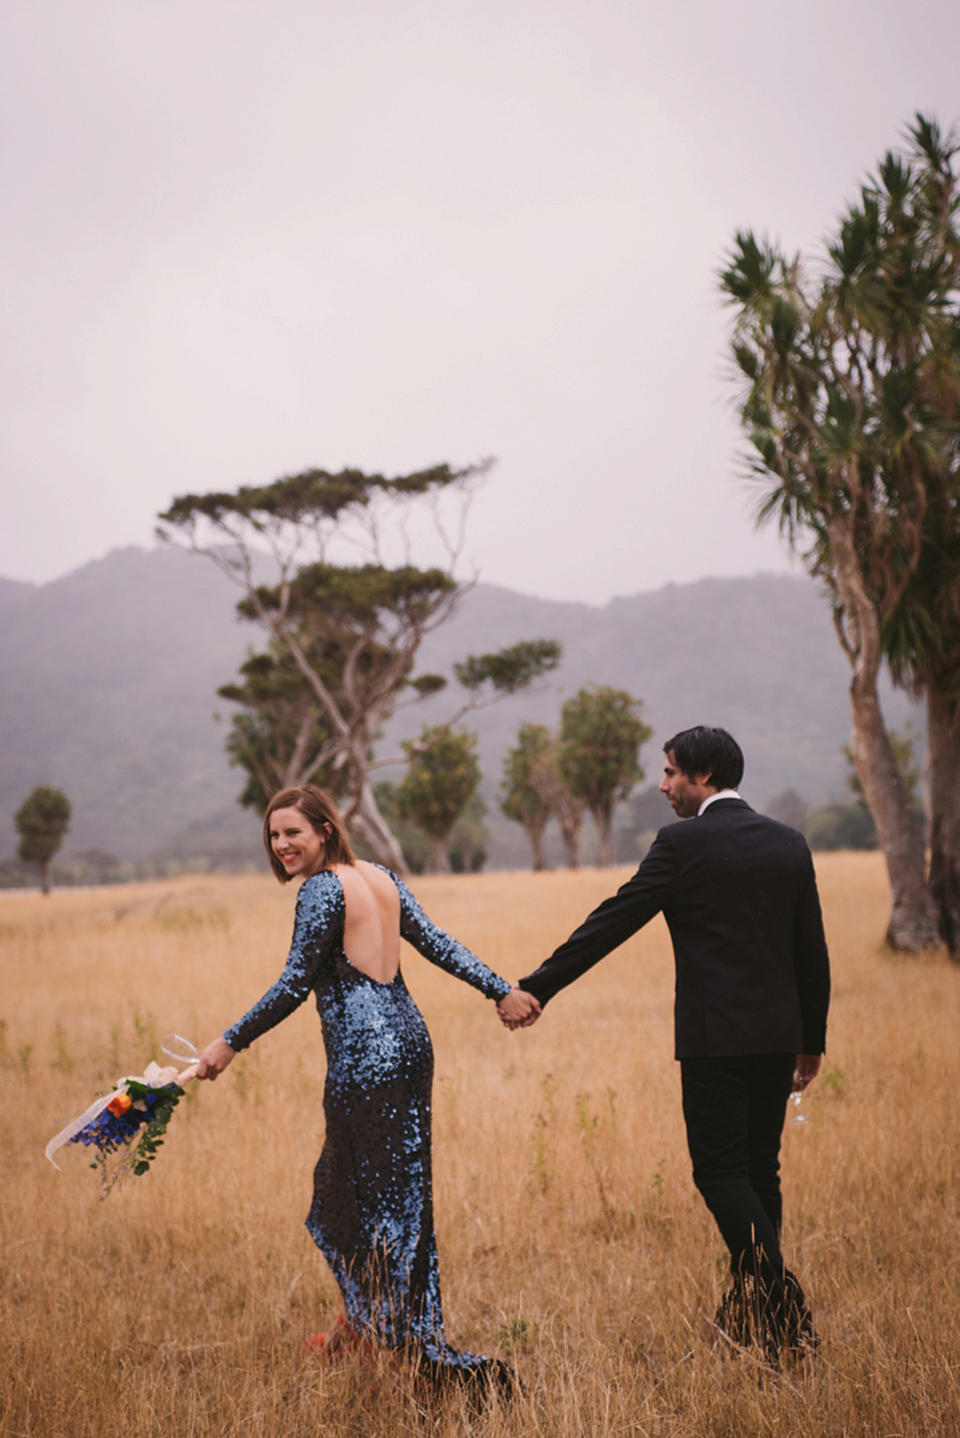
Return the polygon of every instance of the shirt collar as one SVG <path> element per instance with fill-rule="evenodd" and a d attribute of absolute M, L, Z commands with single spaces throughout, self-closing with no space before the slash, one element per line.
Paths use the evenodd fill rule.
<path fill-rule="evenodd" d="M 730 799 L 728 798 L 740 799 L 741 797 L 738 791 L 734 789 L 727 788 L 709 796 L 702 802 L 698 809 L 697 816 L 700 817 L 711 804 L 720 799 Z"/>

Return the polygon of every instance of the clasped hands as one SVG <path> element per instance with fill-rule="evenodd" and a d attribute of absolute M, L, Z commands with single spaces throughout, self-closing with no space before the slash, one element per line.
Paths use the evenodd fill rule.
<path fill-rule="evenodd" d="M 535 1023 L 542 1011 L 539 1001 L 531 994 L 514 986 L 508 994 L 497 1003 L 497 1013 L 504 1026 L 509 1030 L 528 1027 Z"/>

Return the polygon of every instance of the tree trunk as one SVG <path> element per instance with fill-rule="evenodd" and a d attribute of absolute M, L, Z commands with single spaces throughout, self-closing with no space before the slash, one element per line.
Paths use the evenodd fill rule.
<path fill-rule="evenodd" d="M 346 817 L 350 827 L 363 841 L 377 862 L 391 869 L 400 876 L 407 876 L 409 871 L 402 849 L 380 812 L 369 781 L 364 777 L 359 796 L 354 804 L 347 810 Z"/>
<path fill-rule="evenodd" d="M 430 836 L 430 847 L 429 873 L 449 873 L 451 869 L 447 845 L 449 836 L 438 837 Z"/>
<path fill-rule="evenodd" d="M 927 689 L 928 732 L 930 765 L 932 826 L 931 841 L 930 891 L 938 912 L 940 933 L 953 960 L 960 961 L 960 700 L 945 693 L 941 687 L 930 684 Z"/>
<path fill-rule="evenodd" d="M 526 832 L 530 841 L 533 853 L 533 870 L 537 872 L 545 870 L 549 867 L 546 863 L 544 855 L 543 842 L 545 830 L 550 816 L 545 819 L 528 822 L 525 826 Z"/>
<path fill-rule="evenodd" d="M 596 826 L 598 838 L 598 852 L 597 867 L 602 868 L 612 867 L 615 863 L 612 836 L 612 807 L 591 809 Z"/>
<path fill-rule="evenodd" d="M 858 693 L 855 680 L 851 687 L 854 724 L 852 751 L 856 771 L 875 822 L 887 865 L 893 900 L 886 940 L 892 948 L 911 952 L 938 945 L 938 930 L 934 905 L 925 881 L 924 833 L 909 801 L 883 719 L 876 690 Z"/>
<path fill-rule="evenodd" d="M 584 808 L 574 800 L 566 799 L 558 803 L 557 816 L 561 831 L 567 865 L 568 869 L 580 869 L 580 834 Z"/>
<path fill-rule="evenodd" d="M 39 863 L 41 893 L 44 895 L 49 895 L 51 889 L 50 880 L 50 861 Z"/>
<path fill-rule="evenodd" d="M 848 637 L 841 636 L 853 669 L 850 690 L 854 729 L 851 748 L 855 768 L 877 828 L 880 845 L 886 861 L 892 892 L 892 908 L 886 938 L 891 948 L 913 952 L 939 944 L 935 907 L 925 880 L 925 838 L 913 810 L 885 727 L 877 687 L 881 657 L 879 615 L 865 588 L 851 532 L 845 517 L 836 517 L 829 526 L 835 581 Z"/>

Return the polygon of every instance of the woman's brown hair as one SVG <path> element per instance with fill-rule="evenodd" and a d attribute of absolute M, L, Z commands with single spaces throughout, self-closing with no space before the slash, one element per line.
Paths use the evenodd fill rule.
<path fill-rule="evenodd" d="M 265 848 L 273 871 L 280 882 L 285 883 L 293 876 L 288 874 L 273 851 L 270 839 L 270 821 L 273 813 L 279 809 L 294 808 L 304 815 L 316 833 L 322 836 L 325 842 L 324 863 L 328 866 L 340 863 L 354 866 L 355 858 L 343 820 L 331 795 L 314 784 L 283 789 L 272 797 L 265 812 L 263 834 Z"/>

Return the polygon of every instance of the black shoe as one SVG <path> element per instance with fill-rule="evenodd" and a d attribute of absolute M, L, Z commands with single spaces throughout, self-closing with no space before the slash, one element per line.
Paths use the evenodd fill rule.
<path fill-rule="evenodd" d="M 714 1325 L 731 1343 L 740 1348 L 748 1348 L 752 1338 L 751 1313 L 752 1303 L 745 1284 L 742 1279 L 736 1279 L 732 1286 L 723 1296 L 714 1317 Z"/>
<path fill-rule="evenodd" d="M 782 1280 L 768 1287 L 760 1313 L 763 1345 L 768 1361 L 777 1362 L 783 1357 L 801 1358 L 812 1355 L 819 1346 L 819 1341 L 803 1291 L 795 1275 L 785 1268 Z"/>
<path fill-rule="evenodd" d="M 815 1352 L 819 1346 L 820 1340 L 813 1324 L 811 1312 L 807 1306 L 803 1292 L 796 1277 L 787 1269 L 784 1275 L 783 1331 L 783 1347 L 786 1352 L 796 1356 L 806 1356 Z"/>
<path fill-rule="evenodd" d="M 788 1269 L 781 1277 L 767 1273 L 760 1283 L 751 1274 L 737 1277 L 722 1299 L 715 1316 L 714 1325 L 737 1349 L 748 1349 L 754 1342 L 761 1351 L 766 1362 L 777 1367 L 785 1354 L 795 1358 L 811 1355 L 820 1344 L 800 1283 Z"/>

